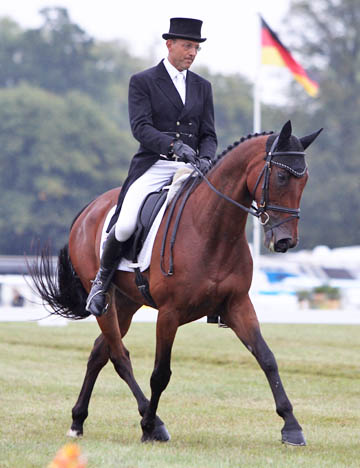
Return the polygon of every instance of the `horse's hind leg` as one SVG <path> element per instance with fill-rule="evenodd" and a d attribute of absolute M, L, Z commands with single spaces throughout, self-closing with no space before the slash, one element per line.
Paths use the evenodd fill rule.
<path fill-rule="evenodd" d="M 83 435 L 83 424 L 88 415 L 88 407 L 92 392 L 98 376 L 103 367 L 106 365 L 110 357 L 110 349 L 102 333 L 95 341 L 94 346 L 88 360 L 86 373 L 82 387 L 77 401 L 72 410 L 72 425 L 67 435 L 71 437 L 78 437 Z M 138 309 L 139 305 L 133 303 L 127 300 L 119 293 L 115 291 L 115 306 L 118 312 L 118 325 L 121 331 L 121 337 L 125 336 L 130 326 L 134 312 Z"/>
<path fill-rule="evenodd" d="M 282 429 L 282 442 L 291 445 L 306 445 L 301 426 L 300 426 L 293 413 L 293 409 L 284 389 L 279 375 L 277 363 L 273 354 L 262 337 L 254 309 L 249 298 L 247 298 L 241 305 L 237 304 L 230 305 L 223 317 L 227 325 L 231 327 L 239 338 L 255 357 L 266 376 L 273 394 L 278 415 L 282 417 L 285 423 Z"/>
<path fill-rule="evenodd" d="M 95 341 L 94 346 L 89 357 L 87 365 L 87 369 L 83 384 L 77 401 L 72 410 L 72 424 L 70 429 L 67 434 L 69 437 L 79 437 L 83 435 L 83 424 L 88 415 L 88 409 L 89 403 L 94 386 L 99 373 L 109 360 L 109 350 L 102 333 Z"/>

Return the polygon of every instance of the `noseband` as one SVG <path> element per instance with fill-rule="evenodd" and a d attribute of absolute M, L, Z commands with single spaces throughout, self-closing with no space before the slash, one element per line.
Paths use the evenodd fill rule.
<path fill-rule="evenodd" d="M 269 204 L 269 190 L 271 169 L 273 164 L 285 169 L 297 177 L 302 177 L 306 172 L 307 168 L 306 164 L 302 171 L 297 171 L 289 165 L 274 160 L 273 158 L 280 156 L 305 156 L 306 152 L 288 151 L 275 151 L 279 140 L 279 135 L 274 140 L 269 151 L 267 151 L 265 159 L 265 164 L 257 179 L 252 195 L 253 201 L 255 198 L 255 194 L 262 178 L 263 178 L 261 199 L 259 206 L 257 207 L 253 205 L 249 208 L 232 199 L 226 195 L 218 191 L 194 164 L 193 167 L 199 175 L 217 195 L 252 215 L 258 218 L 262 225 L 266 225 L 269 221 L 270 217 L 267 211 L 275 211 L 289 214 L 290 216 L 271 226 L 272 229 L 293 219 L 300 219 L 300 209 L 289 208 L 278 205 Z M 265 215 L 266 219 L 262 221 L 261 216 Z"/>

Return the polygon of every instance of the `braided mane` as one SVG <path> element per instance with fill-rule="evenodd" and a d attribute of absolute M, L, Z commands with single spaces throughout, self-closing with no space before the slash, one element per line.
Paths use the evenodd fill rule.
<path fill-rule="evenodd" d="M 230 145 L 221 153 L 217 155 L 213 161 L 213 167 L 230 151 L 242 143 L 249 140 L 249 139 L 254 138 L 261 136 L 270 135 L 274 133 L 273 131 L 265 131 L 261 133 L 257 133 L 249 134 L 246 136 L 241 137 L 240 140 L 236 141 L 231 145 Z M 211 169 L 208 169 L 202 173 L 205 175 Z M 200 176 L 197 176 L 199 180 L 200 183 L 202 179 Z"/>
<path fill-rule="evenodd" d="M 261 136 L 270 135 L 274 133 L 273 131 L 269 131 L 267 132 L 265 131 L 261 133 L 257 133 L 249 134 L 246 136 L 241 137 L 239 141 L 235 141 L 233 144 L 228 146 L 224 151 L 215 157 L 214 161 L 215 164 L 220 160 L 230 151 L 240 144 L 252 138 L 255 138 Z"/>

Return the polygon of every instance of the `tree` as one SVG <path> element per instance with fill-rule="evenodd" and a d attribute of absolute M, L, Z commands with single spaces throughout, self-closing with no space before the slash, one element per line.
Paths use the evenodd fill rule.
<path fill-rule="evenodd" d="M 302 246 L 311 247 L 317 244 L 325 244 L 331 247 L 346 245 L 359 244 L 360 213 L 358 206 L 360 167 L 358 160 L 360 148 L 360 135 L 358 131 L 360 100 L 360 41 L 358 30 L 360 19 L 360 3 L 356 0 L 317 0 L 316 2 L 293 0 L 290 7 L 291 17 L 289 24 L 294 44 L 302 58 L 302 63 L 309 63 L 308 67 L 315 72 L 320 85 L 320 94 L 318 100 L 311 100 L 293 89 L 295 97 L 292 111 L 302 127 L 304 134 L 323 126 L 325 130 L 311 149 L 312 157 L 308 159 L 310 170 L 310 179 L 303 198 Z"/>
<path fill-rule="evenodd" d="M 79 210 L 99 194 L 121 184 L 125 177 L 130 157 L 134 150 L 134 144 L 128 135 L 123 134 L 90 98 L 77 92 L 73 92 L 61 97 L 42 90 L 23 85 L 17 88 L 0 91 L 0 181 L 2 189 L 2 202 L 0 208 L 0 227 L 2 234 L 0 242 L 0 252 L 5 253 L 29 253 L 31 242 L 37 239 L 43 241 L 50 238 L 55 240 L 55 246 L 59 247 L 66 242 L 67 234 L 72 219 Z"/>

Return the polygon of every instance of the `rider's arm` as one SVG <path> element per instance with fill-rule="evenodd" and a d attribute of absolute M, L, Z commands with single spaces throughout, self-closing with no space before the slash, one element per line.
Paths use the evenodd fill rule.
<path fill-rule="evenodd" d="M 153 116 L 153 111 L 151 99 L 151 93 L 147 80 L 142 77 L 140 73 L 131 77 L 129 87 L 129 112 L 130 124 L 133 135 L 140 143 L 143 147 L 155 153 L 168 155 L 170 145 L 173 141 L 174 137 L 160 131 L 154 127 Z"/>

